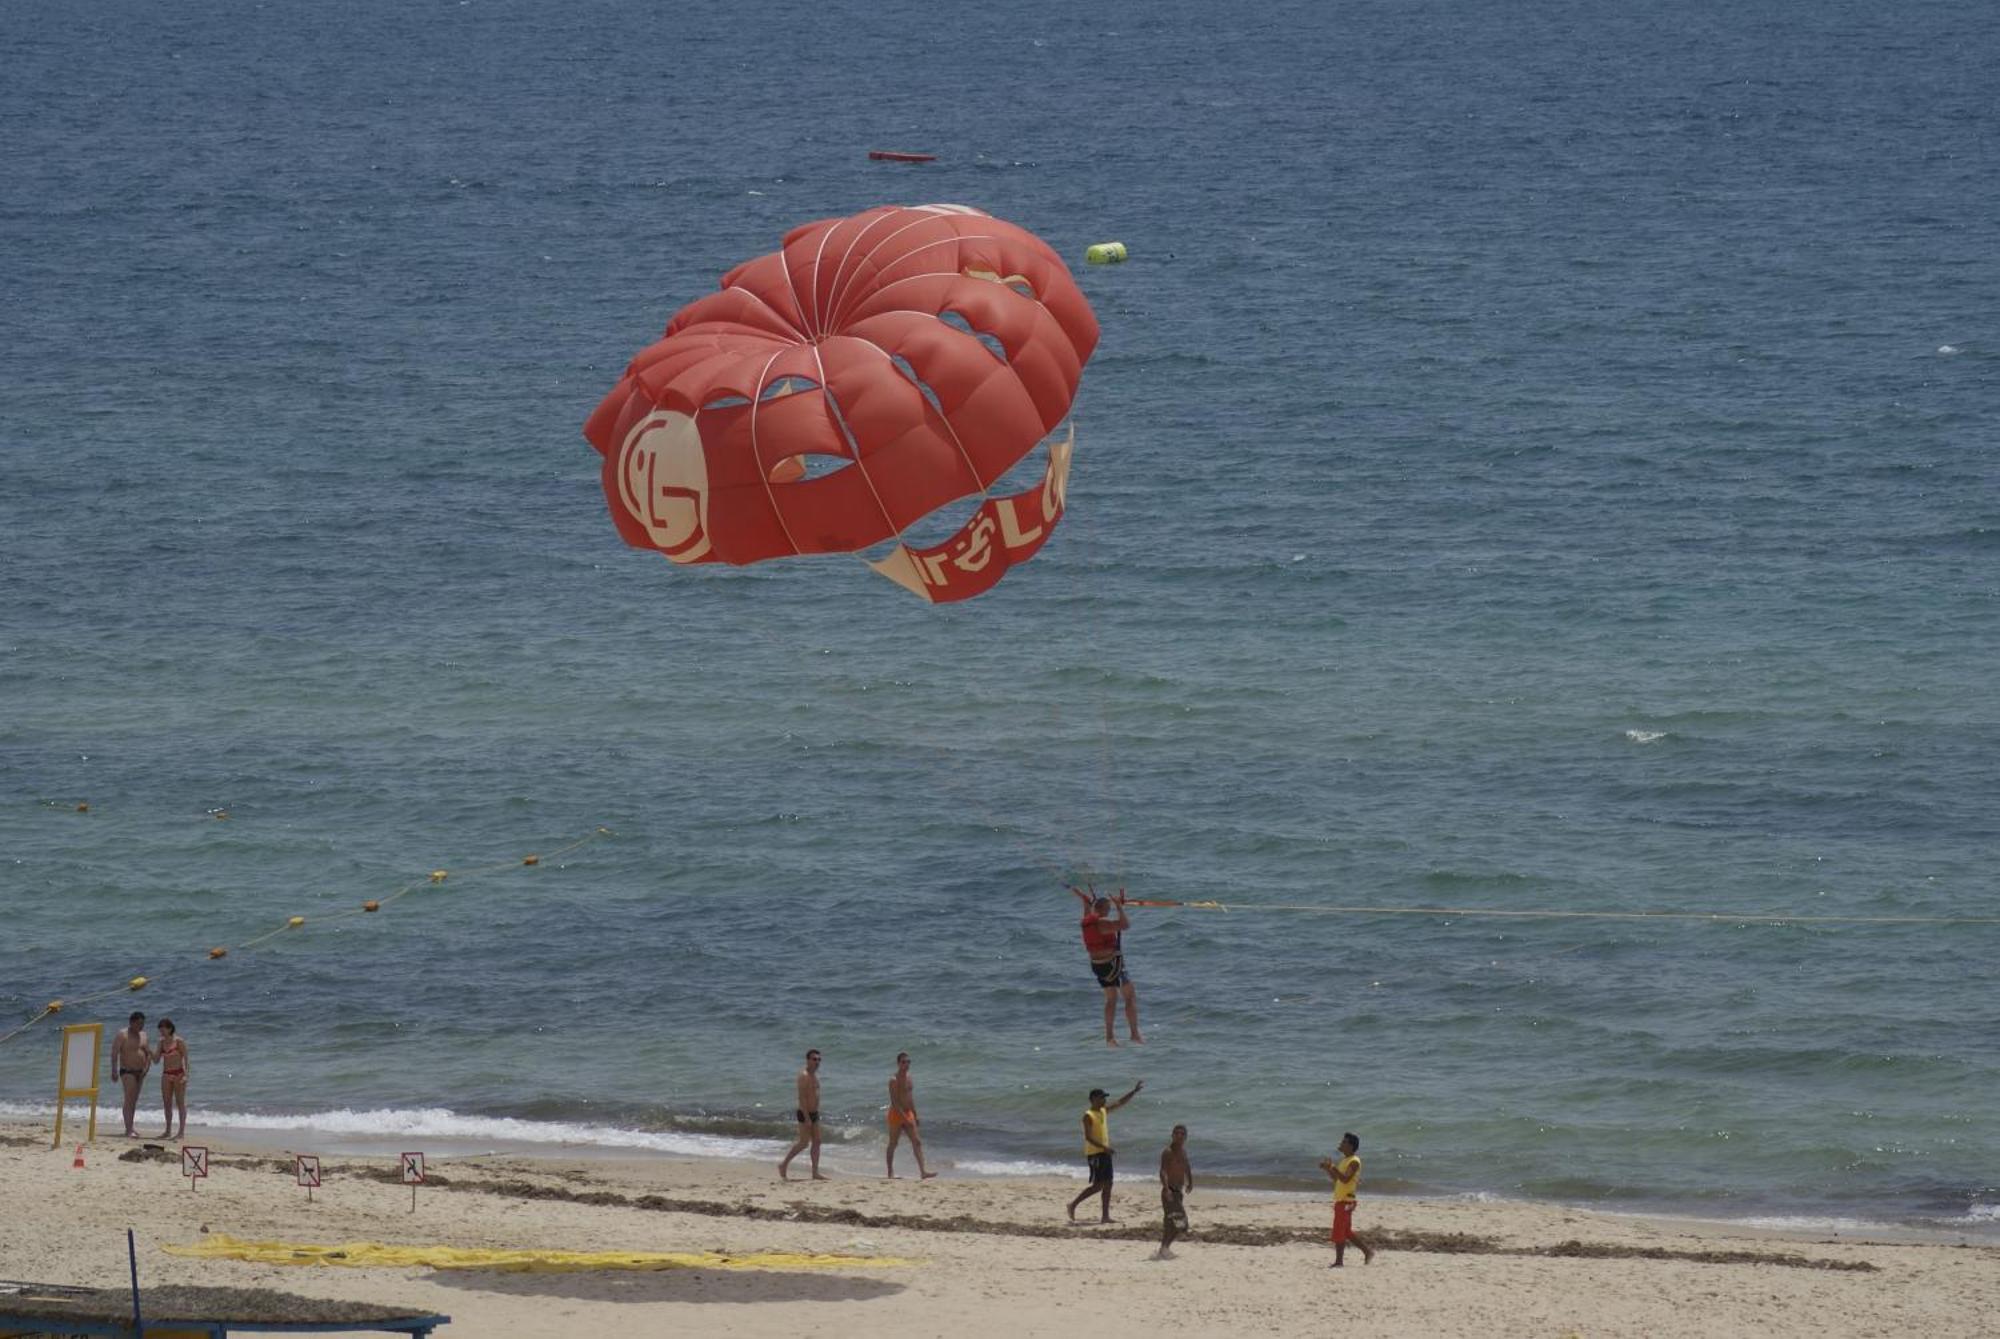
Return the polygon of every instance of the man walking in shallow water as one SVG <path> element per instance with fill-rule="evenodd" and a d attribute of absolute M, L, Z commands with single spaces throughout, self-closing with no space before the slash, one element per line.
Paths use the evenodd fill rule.
<path fill-rule="evenodd" d="M 899 1052 L 896 1058 L 897 1069 L 888 1082 L 889 1102 L 887 1112 L 889 1136 L 886 1157 L 886 1179 L 895 1179 L 894 1158 L 900 1138 L 907 1133 L 919 1170 L 920 1179 L 933 1179 L 937 1174 L 926 1169 L 914 1098 L 914 1085 L 910 1073 L 910 1058 L 907 1052 Z"/>
<path fill-rule="evenodd" d="M 795 1119 L 798 1131 L 796 1141 L 780 1163 L 780 1180 L 787 1180 L 789 1166 L 798 1153 L 810 1147 L 811 1180 L 826 1180 L 819 1170 L 821 1146 L 820 1111 L 820 1087 L 817 1072 L 821 1059 L 820 1051 L 813 1049 L 806 1052 L 804 1068 L 797 1074 Z"/>

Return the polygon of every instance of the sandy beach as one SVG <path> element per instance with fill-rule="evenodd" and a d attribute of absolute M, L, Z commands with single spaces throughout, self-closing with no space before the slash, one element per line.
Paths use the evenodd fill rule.
<path fill-rule="evenodd" d="M 779 1183 L 772 1167 L 743 1160 L 569 1158 L 512 1154 L 432 1158 L 414 1212 L 393 1153 L 325 1157 L 322 1187 L 309 1205 L 281 1149 L 210 1137 L 211 1177 L 191 1190 L 172 1146 L 100 1138 L 75 1170 L 72 1146 L 50 1149 L 47 1129 L 17 1121 L 0 1130 L 0 1278 L 113 1287 L 126 1278 L 125 1227 L 137 1230 L 142 1286 L 269 1288 L 309 1297 L 390 1304 L 454 1317 L 447 1334 L 538 1336 L 656 1333 L 741 1335 L 1008 1336 L 1035 1334 L 1657 1335 L 1989 1335 L 2000 1308 L 2000 1247 L 1969 1240 L 1913 1239 L 1894 1232 L 1791 1235 L 1722 1224 L 1603 1215 L 1544 1205 L 1365 1197 L 1360 1224 L 1380 1246 L 1374 1264 L 1330 1271 L 1323 1204 L 1310 1196 L 1198 1190 L 1189 1203 L 1196 1233 L 1169 1262 L 1151 1260 L 1159 1200 L 1139 1157 L 1119 1187 L 1116 1228 L 1066 1225 L 1061 1206 L 1080 1184 L 1058 1178 L 879 1180 L 850 1167 L 828 1181 Z M 170 1254 L 217 1236 L 320 1246 L 360 1242 L 482 1248 L 841 1255 L 853 1262 L 789 1268 L 552 1272 L 278 1265 Z"/>

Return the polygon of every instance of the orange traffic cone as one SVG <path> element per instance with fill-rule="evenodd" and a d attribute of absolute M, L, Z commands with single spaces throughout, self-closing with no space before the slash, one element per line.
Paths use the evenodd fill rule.
<path fill-rule="evenodd" d="M 85 1168 L 84 1145 L 78 1144 L 75 1149 L 75 1153 L 72 1165 L 72 1170 L 80 1170 Z"/>

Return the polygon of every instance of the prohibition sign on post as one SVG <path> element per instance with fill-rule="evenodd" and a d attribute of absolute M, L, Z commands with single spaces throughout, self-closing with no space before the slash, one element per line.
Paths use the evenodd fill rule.
<path fill-rule="evenodd" d="M 400 1155 L 402 1181 L 410 1186 L 412 1191 L 411 1212 L 416 1210 L 416 1187 L 425 1181 L 425 1167 L 424 1154 L 420 1152 L 405 1152 Z"/>
<path fill-rule="evenodd" d="M 196 1190 L 199 1179 L 206 1179 L 209 1175 L 209 1149 L 204 1146 L 183 1145 L 181 1152 L 182 1173 L 189 1181 L 191 1191 Z"/>
<path fill-rule="evenodd" d="M 308 1190 L 308 1201 L 312 1203 L 312 1191 L 321 1186 L 320 1158 L 316 1155 L 297 1154 L 295 1158 L 295 1168 L 297 1185 Z"/>

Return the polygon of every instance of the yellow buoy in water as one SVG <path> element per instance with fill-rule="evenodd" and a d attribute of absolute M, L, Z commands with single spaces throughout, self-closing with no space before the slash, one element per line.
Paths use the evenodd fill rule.
<path fill-rule="evenodd" d="M 1128 252 L 1124 243 L 1116 241 L 1090 245 L 1086 250 L 1085 255 L 1086 262 L 1093 265 L 1101 265 L 1121 263 L 1128 259 Z"/>

